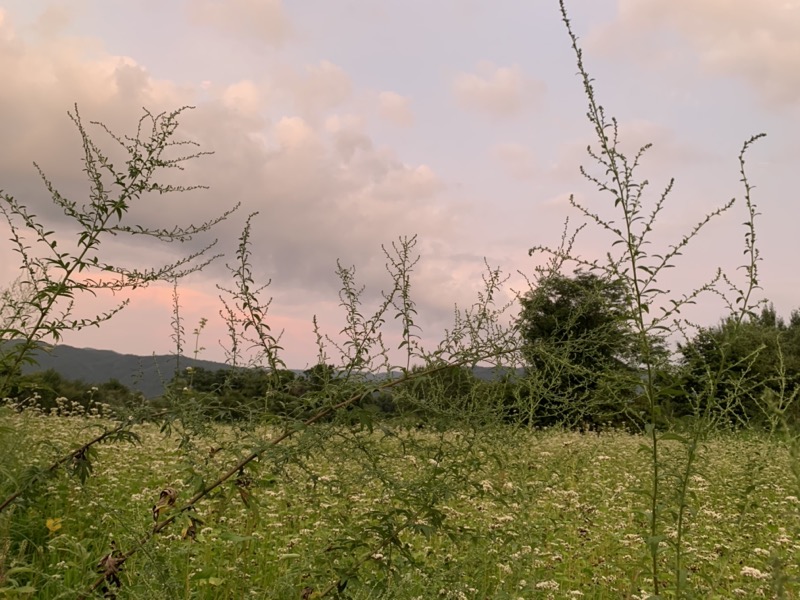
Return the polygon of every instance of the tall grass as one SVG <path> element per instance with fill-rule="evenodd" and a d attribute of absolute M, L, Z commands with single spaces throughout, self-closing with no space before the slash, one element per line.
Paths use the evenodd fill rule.
<path fill-rule="evenodd" d="M 733 309 L 734 329 L 747 317 L 753 315 L 757 304 L 753 294 L 758 288 L 758 253 L 755 222 L 757 211 L 751 196 L 752 187 L 745 172 L 745 153 L 763 134 L 756 135 L 745 142 L 739 155 L 740 173 L 744 187 L 745 219 L 744 253 L 748 261 L 743 267 L 746 276 L 741 284 L 720 270 L 712 280 L 677 297 L 662 289 L 661 278 L 667 269 L 675 267 L 685 250 L 697 240 L 709 223 L 734 207 L 735 200 L 731 200 L 704 216 L 675 242 L 663 248 L 655 247 L 652 237 L 673 188 L 674 179 L 650 199 L 647 194 L 649 181 L 638 178 L 639 166 L 651 146 L 647 144 L 630 157 L 620 150 L 619 129 L 616 119 L 608 116 L 599 102 L 576 35 L 573 30 L 564 1 L 559 0 L 562 18 L 572 45 L 588 106 L 587 117 L 594 130 L 596 146 L 589 148 L 588 153 L 595 165 L 593 169 L 581 167 L 581 173 L 615 209 L 614 217 L 605 217 L 571 197 L 570 203 L 588 222 L 610 234 L 613 240 L 605 262 L 594 261 L 544 247 L 534 248 L 531 252 L 544 251 L 557 256 L 560 263 L 571 262 L 592 270 L 598 270 L 627 285 L 633 326 L 639 337 L 643 393 L 650 414 L 645 430 L 651 471 L 646 493 L 648 500 L 648 525 L 643 537 L 649 555 L 653 597 L 659 597 L 669 589 L 677 598 L 692 594 L 685 565 L 690 517 L 699 508 L 690 504 L 698 496 L 688 493 L 702 443 L 725 407 L 718 401 L 717 388 L 730 366 L 724 358 L 726 349 L 722 348 L 723 359 L 717 372 L 708 373 L 705 393 L 694 398 L 695 418 L 685 431 L 661 431 L 661 408 L 668 396 L 684 393 L 670 381 L 657 378 L 664 362 L 658 346 L 665 336 L 684 330 L 688 324 L 680 318 L 681 309 L 710 293 L 724 297 Z M 683 451 L 682 463 L 664 462 L 662 445 L 668 442 L 678 443 Z M 662 553 L 670 553 L 671 573 L 663 566 Z M 667 528 L 674 529 L 674 538 L 666 535 Z"/>
<path fill-rule="evenodd" d="M 585 435 L 573 432 L 488 429 L 460 432 L 394 428 L 389 438 L 378 428 L 323 441 L 329 451 L 304 452 L 311 442 L 305 439 L 245 469 L 246 478 L 229 482 L 150 541 L 119 570 L 118 598 L 229 598 L 246 597 L 299 598 L 310 587 L 316 595 L 333 585 L 332 596 L 355 598 L 649 598 L 648 564 L 641 550 L 641 531 L 647 521 L 638 489 L 651 475 L 639 449 L 642 437 L 620 432 Z M 110 539 L 122 552 L 136 546 L 142 532 L 153 527 L 152 509 L 165 486 L 177 490 L 179 503 L 190 493 L 185 470 L 188 459 L 212 474 L 225 468 L 233 454 L 247 445 L 230 426 L 220 427 L 216 437 L 225 447 L 211 457 L 206 447 L 182 451 L 152 423 L 134 429 L 143 442 L 131 449 L 117 445 L 101 445 L 95 471 L 82 492 L 66 474 L 49 481 L 41 498 L 4 524 L 3 538 L 14 542 L 24 530 L 26 547 L 17 542 L 5 555 L 3 588 L 31 586 L 37 598 L 74 597 L 91 584 L 98 561 L 111 552 Z M 798 527 L 797 500 L 792 481 L 784 476 L 792 458 L 780 443 L 765 436 L 734 434 L 712 435 L 688 490 L 703 498 L 693 526 L 691 571 L 696 597 L 770 597 L 782 577 L 787 598 L 796 593 L 797 551 L 793 533 Z M 63 444 L 82 433 L 84 419 L 15 413 L 6 419 L 35 450 L 19 460 L 47 459 L 43 424 L 58 433 L 52 441 Z M 683 462 L 679 448 L 667 442 L 663 461 Z M 177 511 L 173 506 L 160 514 L 162 519 Z M 399 538 L 402 548 L 385 540 Z"/>

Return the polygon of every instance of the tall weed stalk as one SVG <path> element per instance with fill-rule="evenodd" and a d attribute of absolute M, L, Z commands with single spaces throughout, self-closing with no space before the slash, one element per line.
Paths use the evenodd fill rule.
<path fill-rule="evenodd" d="M 22 265 L 26 292 L 23 296 L 3 295 L 2 314 L 10 316 L 4 324 L 0 354 L 0 396 L 6 396 L 22 364 L 33 361 L 33 352 L 49 339 L 57 343 L 65 332 L 97 326 L 110 319 L 129 302 L 124 300 L 112 309 L 92 317 L 73 317 L 74 304 L 86 295 L 94 296 L 101 292 L 117 293 L 145 287 L 153 282 L 174 280 L 201 269 L 217 257 L 208 255 L 215 240 L 171 263 L 153 266 L 112 263 L 104 259 L 106 246 L 112 238 L 129 237 L 133 243 L 138 236 L 169 244 L 183 244 L 204 233 L 229 216 L 236 207 L 209 221 L 198 225 L 178 225 L 155 228 L 130 221 L 130 210 L 148 196 L 190 192 L 204 186 L 181 186 L 159 181 L 165 171 L 183 168 L 183 163 L 209 154 L 195 149 L 196 143 L 174 138 L 180 116 L 185 109 L 155 115 L 147 112 L 140 118 L 135 136 L 118 136 L 101 123 L 93 122 L 119 146 L 127 157 L 122 166 L 117 166 L 89 134 L 76 107 L 69 115 L 78 131 L 83 149 L 83 165 L 89 185 L 89 201 L 81 202 L 65 198 L 40 167 L 36 167 L 53 202 L 77 233 L 76 238 L 67 239 L 34 214 L 26 204 L 5 193 L 0 193 L 0 210 L 5 218 L 13 245 Z"/>
<path fill-rule="evenodd" d="M 75 303 L 87 295 L 95 296 L 102 292 L 115 294 L 145 287 L 153 282 L 174 280 L 203 268 L 216 257 L 209 254 L 215 240 L 171 263 L 152 266 L 113 263 L 105 260 L 106 248 L 112 238 L 145 236 L 166 244 L 183 244 L 208 231 L 231 214 L 236 207 L 201 225 L 176 225 L 157 229 L 131 221 L 130 210 L 151 194 L 161 195 L 190 192 L 204 186 L 181 186 L 161 182 L 164 173 L 172 169 L 182 170 L 185 163 L 209 153 L 195 150 L 197 143 L 175 139 L 179 118 L 186 107 L 169 113 L 153 114 L 147 112 L 140 118 L 134 136 L 118 136 L 101 123 L 91 122 L 122 149 L 127 158 L 119 167 L 89 134 L 76 107 L 69 115 L 77 130 L 82 144 L 84 169 L 89 185 L 89 200 L 80 202 L 65 197 L 39 166 L 35 165 L 53 202 L 77 231 L 77 239 L 71 242 L 34 214 L 26 204 L 5 193 L 0 193 L 0 210 L 5 218 L 14 249 L 20 260 L 23 273 L 16 286 L 2 294 L 3 329 L 0 337 L 0 399 L 12 395 L 23 364 L 35 362 L 35 351 L 43 349 L 47 341 L 59 342 L 64 333 L 100 325 L 110 319 L 128 304 L 127 298 L 112 309 L 92 317 L 74 317 Z M 91 459 L 97 444 L 111 440 L 137 440 L 130 428 L 145 416 L 139 413 L 130 415 L 87 442 L 74 444 L 75 448 L 44 470 L 34 470 L 0 505 L 2 511 L 44 477 L 71 460 L 75 472 L 83 482 L 92 469 Z M 177 327 L 181 328 L 176 306 Z"/>
<path fill-rule="evenodd" d="M 378 295 L 375 309 L 367 308 L 366 289 L 357 283 L 355 267 L 336 266 L 341 283 L 340 300 L 345 322 L 338 335 L 322 333 L 315 322 L 322 357 L 330 346 L 339 354 L 338 365 L 321 364 L 308 371 L 308 378 L 319 387 L 295 399 L 295 409 L 277 413 L 269 410 L 271 400 L 288 395 L 293 379 L 286 379 L 278 336 L 273 336 L 266 317 L 270 303 L 257 294 L 266 287 L 256 284 L 250 258 L 250 217 L 245 226 L 231 273 L 234 285 L 220 288 L 223 308 L 232 335 L 230 353 L 238 362 L 242 350 L 256 349 L 254 366 L 265 366 L 271 383 L 262 408 L 242 413 L 249 425 L 237 421 L 238 439 L 224 439 L 203 422 L 214 415 L 213 399 L 190 388 L 173 391 L 175 405 L 165 419 L 167 434 L 180 414 L 181 446 L 187 466 L 185 482 L 192 490 L 190 499 L 179 503 L 180 492 L 166 480 L 154 508 L 155 524 L 122 546 L 118 544 L 101 562 L 101 573 L 85 592 L 85 596 L 118 583 L 123 566 L 175 522 L 181 522 L 184 537 L 195 533 L 216 505 L 229 503 L 235 490 L 258 521 L 259 488 L 248 482 L 283 476 L 288 463 L 305 472 L 312 482 L 319 480 L 307 460 L 317 454 L 334 456 L 345 448 L 362 449 L 366 481 L 384 486 L 388 504 L 375 509 L 370 517 L 327 551 L 340 562 L 333 582 L 325 583 L 330 565 L 317 573 L 321 582 L 305 590 L 320 598 L 344 589 L 369 564 L 388 567 L 392 555 L 414 562 L 403 539 L 408 535 L 433 536 L 448 530 L 441 504 L 455 493 L 480 486 L 471 478 L 479 473 L 484 459 L 478 456 L 477 431 L 452 441 L 451 429 L 459 422 L 469 423 L 469 415 L 447 410 L 451 422 L 434 436 L 434 446 L 416 434 L 403 434 L 377 420 L 367 404 L 393 390 L 401 390 L 421 381 L 435 381 L 442 373 L 471 366 L 482 361 L 502 362 L 504 354 L 514 354 L 512 327 L 502 324 L 501 314 L 507 307 L 494 307 L 494 298 L 505 280 L 498 269 L 489 270 L 477 302 L 467 310 L 456 309 L 456 322 L 444 341 L 434 352 L 426 352 L 419 343 L 415 304 L 411 294 L 411 275 L 419 259 L 414 252 L 416 238 L 403 238 L 383 249 L 391 287 Z M 433 453 L 430 460 L 412 483 L 390 470 L 392 462 L 416 449 L 423 455 Z M 441 411 L 448 401 L 441 391 L 416 399 L 427 411 Z M 199 440 L 213 444 L 203 460 Z M 393 350 L 401 353 L 401 364 L 394 368 Z M 396 349 L 387 348 L 387 339 L 399 339 Z M 391 334 L 384 331 L 391 324 L 397 324 Z M 360 558 L 352 557 L 361 548 Z M 175 336 L 183 340 L 181 329 Z"/>
<path fill-rule="evenodd" d="M 730 367 L 723 358 L 718 371 L 709 374 L 704 395 L 693 399 L 697 418 L 686 435 L 664 430 L 663 406 L 668 399 L 684 392 L 669 381 L 662 383 L 658 376 L 665 366 L 659 344 L 681 328 L 680 311 L 706 293 L 715 293 L 727 298 L 733 292 L 736 317 L 739 323 L 754 310 L 753 293 L 758 287 L 758 255 L 755 225 L 756 210 L 750 196 L 751 188 L 745 173 L 745 153 L 761 134 L 746 141 L 739 156 L 747 211 L 745 251 L 748 258 L 743 285 L 734 284 L 732 278 L 719 271 L 714 279 L 677 298 L 660 287 L 661 276 L 676 263 L 690 244 L 696 240 L 706 225 L 733 207 L 734 199 L 708 213 L 677 241 L 657 252 L 650 249 L 651 238 L 674 183 L 672 179 L 648 206 L 646 198 L 649 181 L 636 178 L 640 162 L 651 146 L 647 144 L 630 157 L 620 150 L 618 122 L 599 105 L 593 84 L 584 63 L 583 54 L 569 19 L 564 0 L 559 0 L 561 14 L 573 49 L 588 105 L 587 117 L 594 130 L 596 145 L 588 148 L 589 157 L 598 165 L 596 171 L 581 167 L 581 174 L 613 204 L 617 216 L 613 220 L 571 197 L 569 202 L 587 221 L 609 234 L 614 239 L 605 261 L 587 260 L 563 251 L 542 246 L 531 248 L 531 253 L 544 252 L 557 257 L 555 264 L 561 265 L 566 259 L 588 270 L 601 272 L 609 278 L 625 282 L 629 296 L 631 325 L 638 336 L 642 393 L 649 413 L 645 429 L 648 444 L 642 447 L 649 457 L 652 474 L 647 495 L 648 526 L 644 539 L 649 558 L 653 596 L 658 597 L 667 591 L 668 578 L 662 566 L 661 555 L 665 545 L 672 547 L 672 588 L 678 598 L 690 593 L 685 564 L 685 535 L 688 530 L 689 503 L 689 485 L 701 443 L 719 409 L 716 394 L 718 384 Z M 662 445 L 676 441 L 684 450 L 681 467 L 664 460 Z M 675 531 L 675 538 L 669 538 L 664 530 L 668 516 Z"/>

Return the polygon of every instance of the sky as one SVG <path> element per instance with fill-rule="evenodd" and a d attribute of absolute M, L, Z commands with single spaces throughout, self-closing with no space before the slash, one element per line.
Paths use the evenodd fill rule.
<path fill-rule="evenodd" d="M 592 210 L 613 219 L 614 204 L 583 180 L 579 168 L 593 165 L 585 149 L 593 140 L 583 90 L 557 1 L 467 0 L 139 0 L 0 0 L 0 189 L 27 205 L 67 245 L 76 243 L 74 229 L 52 204 L 33 161 L 65 196 L 82 203 L 87 194 L 79 137 L 67 113 L 77 106 L 84 121 L 101 121 L 118 134 L 133 134 L 144 108 L 154 113 L 193 105 L 181 115 L 177 136 L 214 153 L 189 162 L 174 182 L 209 187 L 171 196 L 142 199 L 129 216 L 147 226 L 204 222 L 240 202 L 241 208 L 206 237 L 224 257 L 178 284 L 179 299 L 190 355 L 196 346 L 191 334 L 202 318 L 209 319 L 197 342 L 201 359 L 223 360 L 226 335 L 217 285 L 232 285 L 225 263 L 231 263 L 248 214 L 258 211 L 252 222 L 253 277 L 266 287 L 272 333 L 281 334 L 282 358 L 290 368 L 307 368 L 318 360 L 312 317 L 333 340 L 344 325 L 336 266 L 354 267 L 367 314 L 375 310 L 390 283 L 382 250 L 404 236 L 416 236 L 419 259 L 410 281 L 423 343 L 430 350 L 453 321 L 454 308 L 474 304 L 488 265 L 509 275 L 497 302 L 513 301 L 546 258 L 527 254 L 531 246 L 558 246 L 566 217 L 574 227 L 583 221 L 568 203 L 571 194 Z M 769 299 L 784 318 L 800 304 L 798 165 L 800 161 L 800 0 L 566 0 L 601 106 L 619 121 L 621 147 L 629 152 L 651 142 L 640 172 L 651 183 L 645 202 L 654 202 L 672 177 L 676 182 L 653 234 L 653 252 L 677 242 L 706 214 L 736 196 L 734 208 L 709 224 L 672 270 L 665 285 L 676 297 L 706 282 L 720 267 L 742 282 L 744 203 L 737 156 L 745 139 L 766 132 L 748 155 L 748 173 L 758 211 L 761 297 Z M 64 343 L 144 355 L 170 352 L 173 288 L 167 282 L 130 293 L 130 306 L 102 327 L 67 333 Z M 111 238 L 102 255 L 131 267 L 164 264 L 198 247 L 202 239 L 182 248 Z M 579 237 L 575 249 L 589 259 L 604 257 L 611 247 L 602 233 L 587 227 Z M 706 296 L 685 317 L 712 326 L 724 315 L 720 300 Z M 19 259 L 7 241 L 0 248 L 0 286 L 19 276 Z M 81 301 L 79 314 L 108 307 L 118 298 Z M 390 347 L 399 344 L 399 332 L 390 315 L 385 336 Z M 101 129 L 89 126 L 89 132 L 104 149 L 114 145 Z"/>

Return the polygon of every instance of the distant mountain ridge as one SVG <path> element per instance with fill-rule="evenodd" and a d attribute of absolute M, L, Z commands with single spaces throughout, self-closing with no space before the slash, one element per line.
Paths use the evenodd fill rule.
<path fill-rule="evenodd" d="M 37 364 L 23 365 L 22 372 L 28 374 L 52 369 L 68 380 L 80 380 L 89 384 L 102 384 L 114 378 L 133 391 L 140 392 L 147 398 L 154 398 L 163 394 L 165 386 L 174 376 L 176 365 L 176 355 L 158 355 L 144 356 L 118 353 L 114 351 L 72 347 L 67 345 L 57 345 L 45 350 L 36 351 L 33 356 Z M 190 367 L 213 371 L 231 368 L 228 364 L 180 356 L 180 370 Z M 478 366 L 473 368 L 473 373 L 478 379 L 491 380 L 497 377 L 494 368 Z M 301 373 L 301 369 L 294 372 Z"/>
<path fill-rule="evenodd" d="M 102 384 L 114 378 L 133 391 L 141 392 L 146 398 L 153 398 L 163 394 L 165 384 L 171 380 L 175 372 L 176 362 L 176 355 L 161 355 L 141 356 L 88 348 L 78 348 L 66 345 L 56 345 L 47 350 L 36 351 L 33 356 L 38 364 L 25 365 L 22 369 L 25 374 L 52 369 L 66 379 L 83 381 L 89 384 Z M 230 368 L 228 364 L 180 356 L 179 364 L 182 371 L 188 367 L 201 368 L 213 371 Z"/>

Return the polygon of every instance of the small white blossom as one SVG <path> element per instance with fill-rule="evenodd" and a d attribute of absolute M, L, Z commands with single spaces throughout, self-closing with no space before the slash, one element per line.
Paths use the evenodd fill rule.
<path fill-rule="evenodd" d="M 534 586 L 538 589 L 549 590 L 554 591 L 558 590 L 560 586 L 559 583 L 554 580 L 548 580 L 544 581 L 540 581 Z"/>
<path fill-rule="evenodd" d="M 744 576 L 749 577 L 756 579 L 765 579 L 769 578 L 769 574 L 763 572 L 755 568 L 747 566 L 743 566 L 740 573 Z"/>

